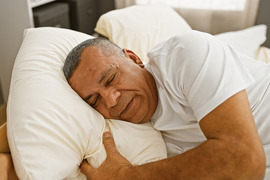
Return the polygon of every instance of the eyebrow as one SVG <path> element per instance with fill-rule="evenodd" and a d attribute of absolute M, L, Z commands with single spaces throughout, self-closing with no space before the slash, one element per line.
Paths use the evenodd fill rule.
<path fill-rule="evenodd" d="M 101 83 L 105 78 L 109 73 L 110 75 L 111 70 L 112 72 L 114 68 L 112 67 L 108 69 L 101 73 L 101 77 L 98 82 L 98 84 L 102 84 Z M 94 94 L 91 94 L 86 97 L 82 99 L 87 102 L 92 96 Z"/>

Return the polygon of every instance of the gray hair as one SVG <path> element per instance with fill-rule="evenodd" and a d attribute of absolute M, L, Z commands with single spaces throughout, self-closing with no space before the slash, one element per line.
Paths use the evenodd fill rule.
<path fill-rule="evenodd" d="M 104 55 L 108 56 L 112 55 L 116 55 L 123 58 L 125 55 L 120 47 L 115 44 L 104 38 L 92 38 L 94 39 L 89 39 L 85 41 L 84 41 L 72 49 L 68 55 L 66 59 L 63 67 L 63 71 L 65 76 L 68 81 L 77 67 L 78 66 L 81 59 L 81 55 L 83 51 L 86 47 L 94 46 L 99 47 L 101 48 Z"/>

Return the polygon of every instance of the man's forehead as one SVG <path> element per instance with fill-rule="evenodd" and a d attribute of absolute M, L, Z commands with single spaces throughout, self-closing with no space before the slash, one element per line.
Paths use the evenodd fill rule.
<path fill-rule="evenodd" d="M 114 56 L 106 56 L 101 52 L 100 48 L 93 46 L 95 47 L 88 47 L 84 49 L 81 55 L 81 59 L 77 67 L 74 71 L 70 79 L 75 79 L 77 80 L 83 78 L 93 78 L 97 76 L 104 76 L 109 70 L 113 68 L 118 67 L 117 63 L 114 58 Z"/>
<path fill-rule="evenodd" d="M 92 68 L 96 67 L 97 65 L 101 65 L 109 63 L 109 61 L 108 60 L 112 57 L 108 56 L 105 56 L 103 52 L 102 53 L 102 48 L 101 48 L 94 46 L 92 47 L 88 47 L 83 50 L 81 54 L 81 62 L 79 64 L 87 65 Z"/>
<path fill-rule="evenodd" d="M 101 48 L 98 48 L 94 46 L 95 47 L 87 47 L 82 51 L 80 59 L 81 59 L 79 65 L 82 64 L 87 64 L 96 63 L 98 62 L 97 59 L 98 58 L 102 57 L 102 53 L 100 49 Z"/>

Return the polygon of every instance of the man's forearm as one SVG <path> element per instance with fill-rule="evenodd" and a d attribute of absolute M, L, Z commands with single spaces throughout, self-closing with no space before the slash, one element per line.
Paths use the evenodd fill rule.
<path fill-rule="evenodd" d="M 263 179 L 263 175 L 255 173 L 257 171 L 256 167 L 257 162 L 248 162 L 250 158 L 244 156 L 250 156 L 244 153 L 242 154 L 238 143 L 233 143 L 227 144 L 218 140 L 209 140 L 195 148 L 177 156 L 159 161 L 146 164 L 132 168 L 125 172 L 124 177 L 132 177 L 135 179 L 201 179 Z"/>
<path fill-rule="evenodd" d="M 0 153 L 0 180 L 7 180 L 8 178 L 8 174 L 11 168 L 11 163 L 12 165 L 11 158 L 10 154 Z"/>
<path fill-rule="evenodd" d="M 0 180 L 8 180 L 8 172 L 4 169 L 0 169 Z"/>
<path fill-rule="evenodd" d="M 167 179 L 257 179 L 263 179 L 265 172 L 266 161 L 262 144 L 255 125 L 246 92 L 243 90 L 228 99 L 204 117 L 199 123 L 202 130 L 207 139 L 207 140 L 199 146 L 193 149 L 175 157 L 135 167 L 134 172 L 143 179 L 159 179 L 163 177 Z"/>

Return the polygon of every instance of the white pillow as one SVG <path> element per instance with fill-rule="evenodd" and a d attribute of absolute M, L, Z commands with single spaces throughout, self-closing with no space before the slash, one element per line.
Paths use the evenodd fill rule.
<path fill-rule="evenodd" d="M 70 30 L 55 28 L 38 28 L 25 30 L 24 39 L 16 59 L 13 71 L 8 101 L 7 114 L 7 127 L 9 144 L 17 174 L 20 179 L 36 179 L 40 180 L 44 179 L 48 180 L 53 179 L 87 179 L 81 172 L 80 174 L 79 166 L 83 159 L 87 158 L 90 163 L 95 167 L 99 166 L 106 156 L 102 141 L 102 134 L 107 129 L 111 129 L 113 135 L 115 139 L 118 150 L 129 160 L 134 164 L 139 164 L 164 158 L 166 157 L 166 147 L 160 133 L 154 129 L 149 123 L 138 125 L 120 121 L 111 121 L 104 120 L 102 116 L 84 102 L 71 88 L 68 84 L 62 72 L 62 67 L 65 59 L 70 50 L 79 43 L 87 39 L 92 37 L 88 35 Z"/>
<path fill-rule="evenodd" d="M 265 42 L 266 38 L 266 34 L 267 26 L 265 25 L 256 25 L 258 26 L 253 26 L 242 30 L 227 32 L 215 35 L 220 40 L 224 41 L 240 52 L 249 56 L 253 58 L 256 58 L 257 51 L 258 51 L 260 46 Z"/>
<path fill-rule="evenodd" d="M 147 57 L 147 53 L 157 44 L 171 37 L 172 36 L 191 29 L 191 28 L 181 16 L 171 8 L 167 6 L 154 5 L 144 6 L 136 5 L 121 9 L 111 11 L 101 16 L 98 21 L 95 30 L 98 33 L 106 37 L 121 47 L 129 49 L 135 52 L 144 62 L 148 61 Z"/>
<path fill-rule="evenodd" d="M 259 61 L 261 61 L 265 63 L 270 63 L 270 48 L 263 46 L 261 46 L 257 52 L 255 59 Z"/>

